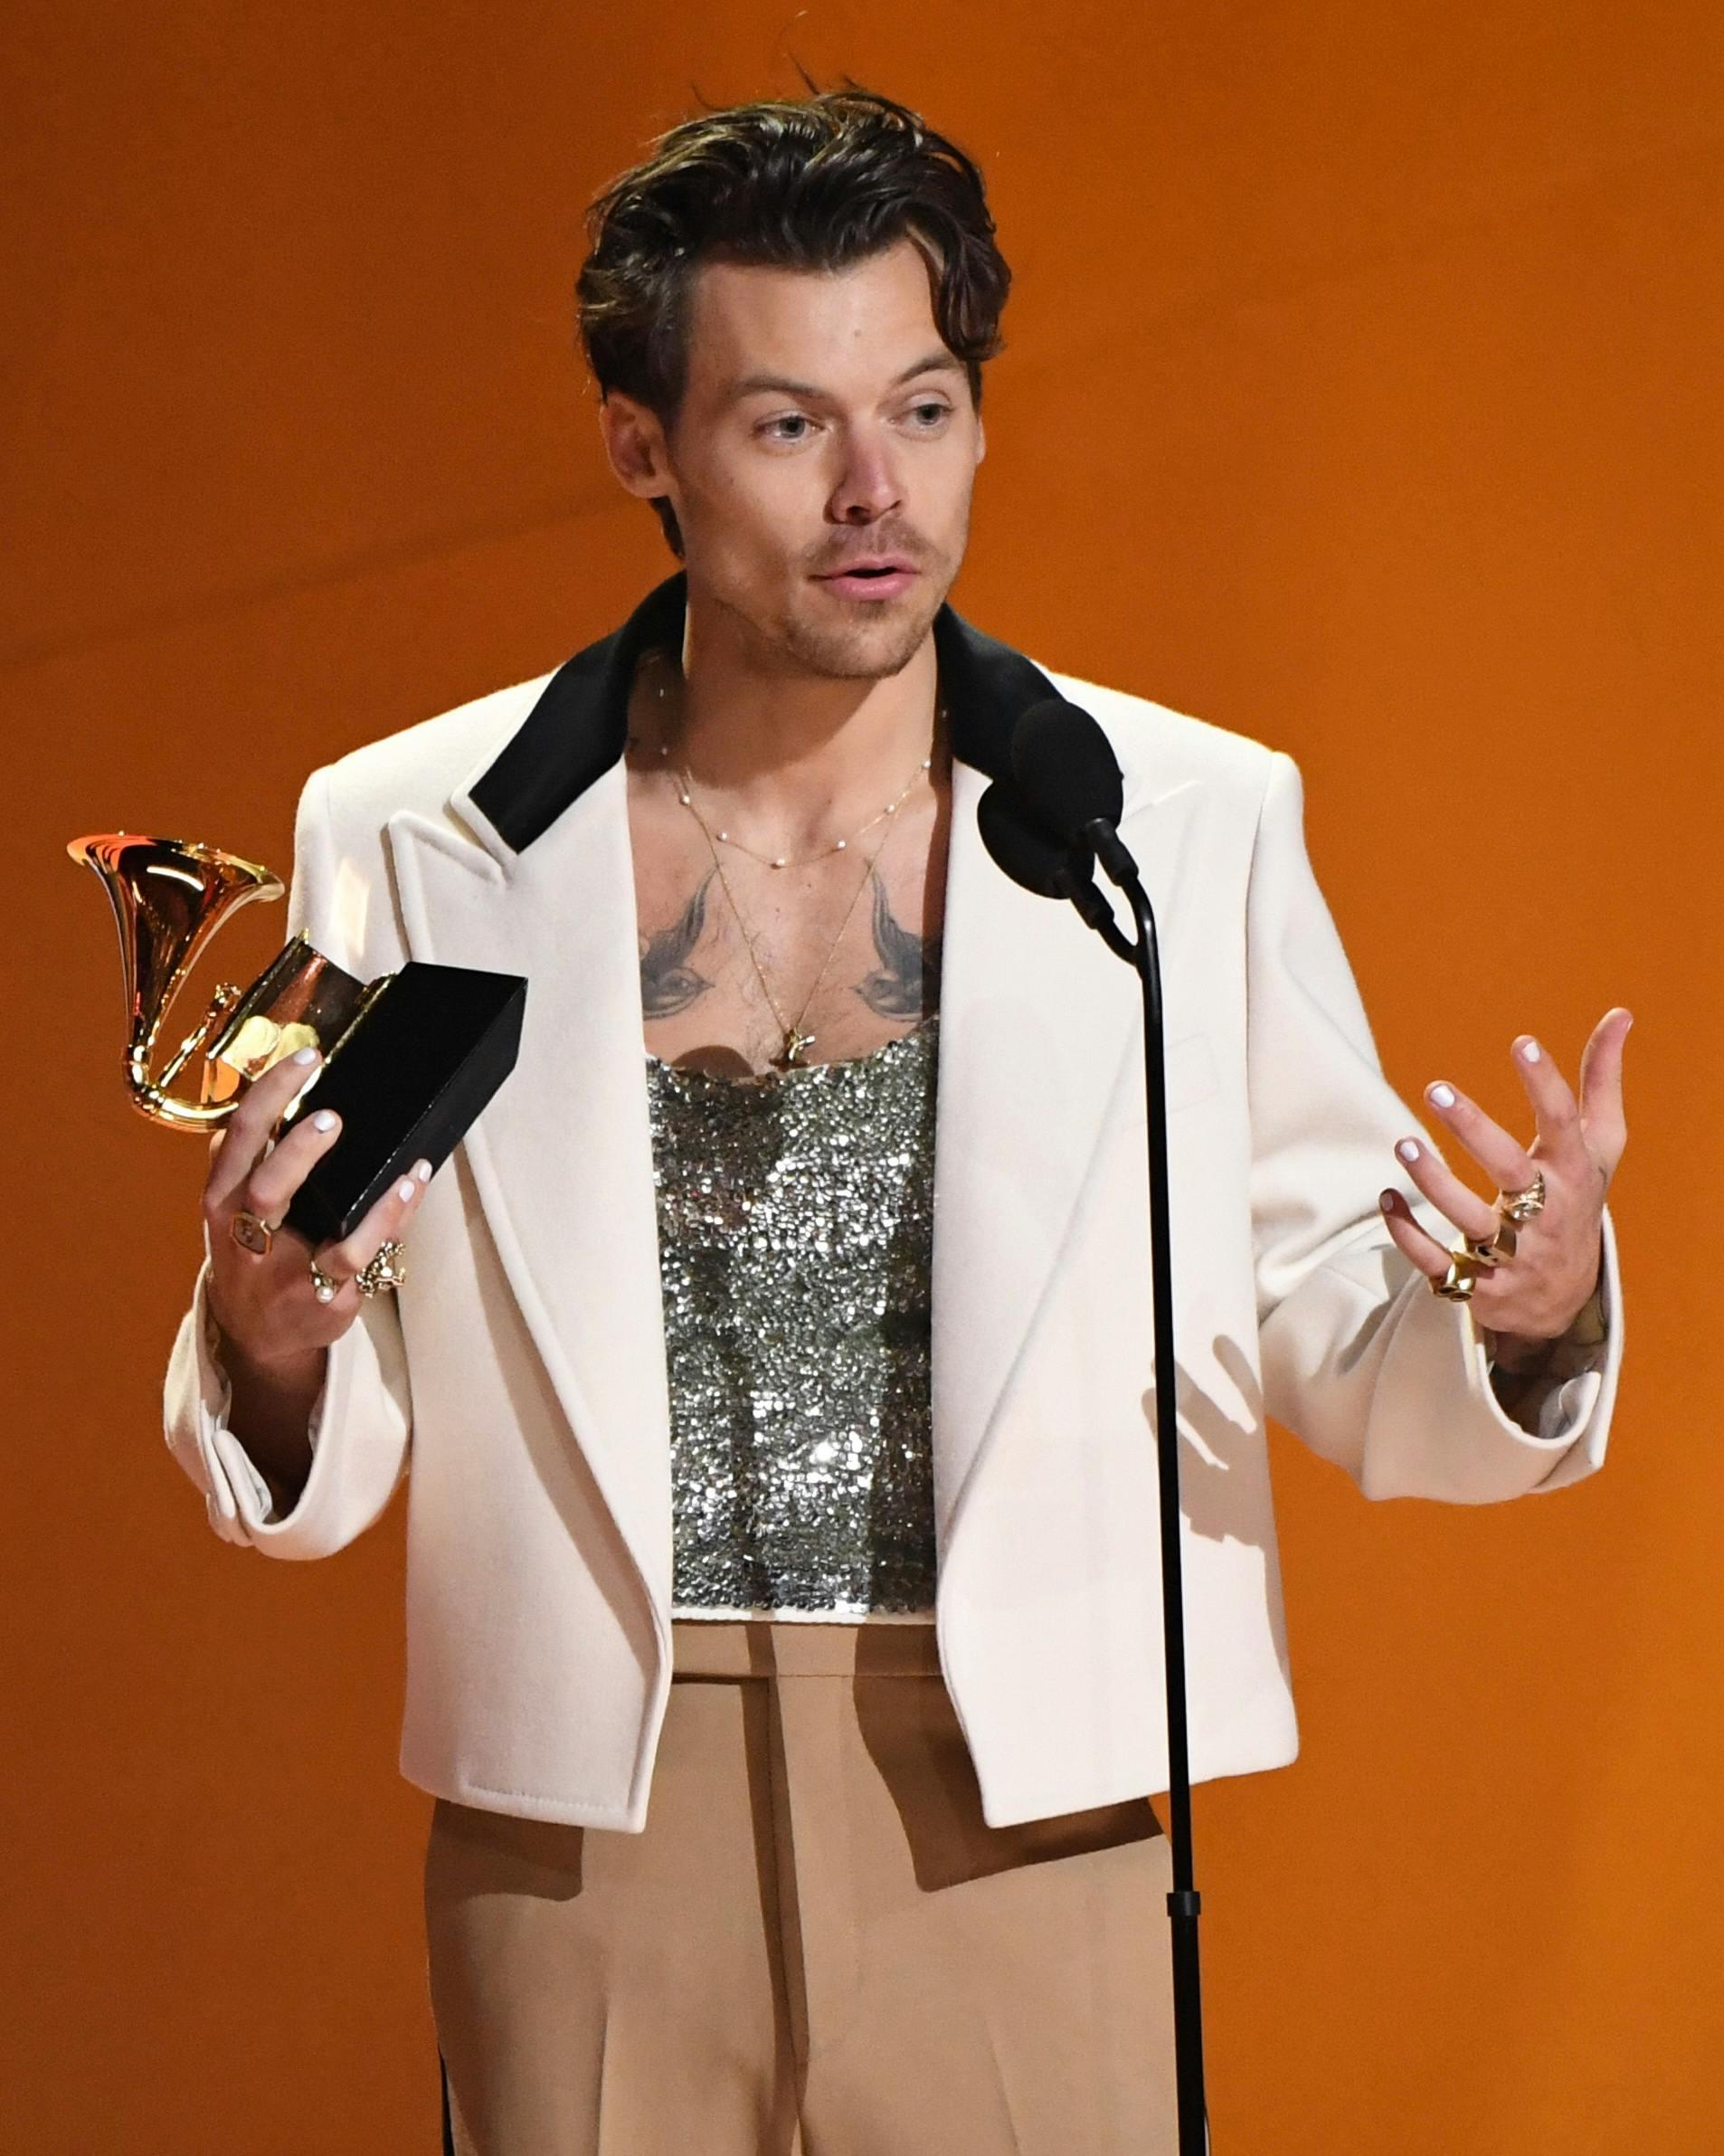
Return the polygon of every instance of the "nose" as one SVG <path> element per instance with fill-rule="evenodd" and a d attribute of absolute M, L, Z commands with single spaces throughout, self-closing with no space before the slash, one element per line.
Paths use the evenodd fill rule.
<path fill-rule="evenodd" d="M 844 466 L 828 508 L 831 520 L 851 525 L 869 525 L 901 505 L 901 490 L 887 443 L 868 429 L 855 429 L 847 437 Z"/>

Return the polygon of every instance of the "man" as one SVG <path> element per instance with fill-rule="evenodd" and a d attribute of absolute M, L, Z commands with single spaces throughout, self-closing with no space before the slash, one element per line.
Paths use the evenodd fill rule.
<path fill-rule="evenodd" d="M 1148 868 L 1164 950 L 1181 1419 L 1190 1438 L 1185 1554 L 1193 1779 L 1273 1768 L 1295 1752 L 1263 1428 L 1273 1413 L 1374 1495 L 1487 1501 L 1569 1484 L 1600 1464 L 1621 1353 L 1606 1189 L 1623 1144 L 1620 1010 L 1588 1043 L 1578 1098 L 1536 1042 L 1515 1045 L 1538 1135 L 1525 1144 L 1445 1083 L 1426 1099 L 1499 1199 L 1454 1175 L 1383 1080 L 1348 966 L 1303 854 L 1298 774 L 1286 756 L 1136 698 L 1040 670 L 951 611 L 983 440 L 979 395 L 1008 285 L 975 166 L 899 105 L 854 90 L 711 115 L 674 130 L 596 204 L 581 313 L 612 469 L 658 516 L 684 569 L 567 666 L 361 751 L 309 782 L 298 814 L 293 918 L 339 964 L 370 976 L 413 957 L 524 972 L 531 983 L 520 1066 L 442 1175 L 410 1174 L 346 1242 L 312 1253 L 271 1228 L 336 1127 L 316 1116 L 277 1130 L 309 1066 L 260 1080 L 218 1146 L 205 1197 L 210 1256 L 168 1377 L 169 1439 L 226 1538 L 289 1558 L 327 1554 L 379 1515 L 409 1463 L 409 1670 L 403 1771 L 438 1799 L 426 1870 L 431 1981 L 455 2146 L 505 2156 L 644 2150 L 1119 2151 L 1171 2146 L 1162 1839 L 1145 1798 L 1165 1784 L 1146 1208 L 1134 983 L 1072 915 L 1009 884 L 980 845 L 975 806 L 1022 710 L 1057 688 L 1106 728 L 1126 775 L 1125 840 Z M 411 1245 L 400 1295 L 374 1292 L 384 1245 Z"/>

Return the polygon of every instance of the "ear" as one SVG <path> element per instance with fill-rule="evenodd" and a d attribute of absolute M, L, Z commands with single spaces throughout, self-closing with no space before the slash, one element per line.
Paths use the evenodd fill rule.
<path fill-rule="evenodd" d="M 620 485 L 642 500 L 671 493 L 668 451 L 662 423 L 648 406 L 614 390 L 600 404 L 600 427 L 609 461 Z"/>
<path fill-rule="evenodd" d="M 979 466 L 985 457 L 986 451 L 985 428 L 979 413 L 977 418 L 975 463 Z"/>

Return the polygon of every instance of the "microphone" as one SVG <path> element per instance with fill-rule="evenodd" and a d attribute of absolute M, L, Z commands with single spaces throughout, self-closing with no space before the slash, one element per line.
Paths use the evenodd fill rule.
<path fill-rule="evenodd" d="M 1050 837 L 1008 781 L 995 780 L 985 791 L 978 806 L 978 824 L 985 847 L 996 864 L 1017 884 L 1038 896 L 1069 898 L 1086 924 L 1102 936 L 1114 955 L 1129 962 L 1132 948 L 1120 929 L 1111 908 L 1093 880 L 1094 855 L 1088 844 L 1065 844 Z"/>
<path fill-rule="evenodd" d="M 1137 879 L 1137 866 L 1116 830 L 1123 809 L 1123 777 L 1104 731 L 1088 713 L 1064 699 L 1053 698 L 1039 701 L 1022 715 L 1011 738 L 1011 764 L 1016 783 L 1028 809 L 1058 841 L 1092 849 L 1113 883 L 1126 888 Z"/>

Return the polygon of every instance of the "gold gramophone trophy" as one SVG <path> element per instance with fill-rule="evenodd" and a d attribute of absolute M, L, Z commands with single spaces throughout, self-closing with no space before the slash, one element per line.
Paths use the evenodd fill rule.
<path fill-rule="evenodd" d="M 355 979 L 297 935 L 248 989 L 223 983 L 198 1023 L 154 1071 L 161 1035 L 175 1000 L 209 940 L 234 912 L 253 900 L 280 898 L 285 886 L 270 869 L 201 843 L 119 832 L 73 840 L 67 851 L 101 877 L 118 926 L 128 1017 L 123 1077 L 135 1106 L 151 1120 L 179 1129 L 212 1131 L 234 1112 L 245 1087 L 297 1049 L 316 1045 L 324 1056 L 315 1081 L 298 1096 L 289 1116 L 328 1106 L 343 1116 L 340 1137 L 305 1178 L 285 1221 L 313 1245 L 344 1237 L 386 1187 L 419 1157 L 439 1166 L 513 1068 L 518 1049 L 526 982 L 518 976 L 413 962 L 368 983 Z M 191 1068 L 195 1093 L 172 1090 Z"/>

